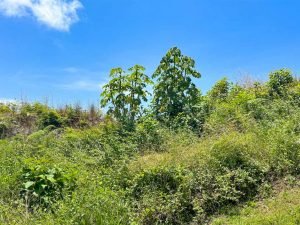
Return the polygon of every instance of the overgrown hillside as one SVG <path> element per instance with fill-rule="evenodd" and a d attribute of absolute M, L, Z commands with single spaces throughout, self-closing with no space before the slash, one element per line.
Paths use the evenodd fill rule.
<path fill-rule="evenodd" d="M 268 82 L 229 83 L 226 78 L 221 80 L 205 95 L 201 95 L 189 76 L 200 77 L 199 73 L 193 69 L 195 63 L 192 59 L 182 56 L 178 49 L 171 49 L 163 59 L 154 76 L 154 95 L 150 107 L 145 111 L 143 102 L 147 97 L 145 81 L 151 85 L 150 78 L 144 75 L 142 67 L 137 66 L 130 69 L 127 76 L 121 68 L 112 70 L 110 83 L 104 87 L 101 104 L 109 110 L 106 114 L 102 114 L 92 106 L 90 111 L 68 106 L 62 109 L 53 109 L 40 104 L 1 104 L 0 109 L 0 224 L 145 224 L 299 224 L 300 122 L 300 82 L 289 71 L 284 69 L 271 73 Z"/>

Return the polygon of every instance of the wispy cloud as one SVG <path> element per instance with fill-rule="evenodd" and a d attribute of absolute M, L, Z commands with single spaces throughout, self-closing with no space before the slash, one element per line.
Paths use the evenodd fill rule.
<path fill-rule="evenodd" d="M 58 85 L 62 88 L 68 90 L 72 90 L 89 91 L 100 91 L 103 85 L 103 83 L 94 82 L 92 81 L 80 80 L 78 81 L 77 81 L 66 84 Z"/>
<path fill-rule="evenodd" d="M 5 104 L 14 103 L 18 102 L 14 99 L 2 98 L 0 98 L 0 103 Z"/>
<path fill-rule="evenodd" d="M 14 16 L 19 17 L 30 16 L 34 16 L 39 22 L 48 26 L 55 29 L 62 31 L 68 31 L 71 25 L 79 20 L 78 14 L 77 13 L 78 9 L 82 8 L 82 3 L 78 0 L 0 0 L 0 12 L 7 16 Z"/>
<path fill-rule="evenodd" d="M 77 73 L 81 71 L 79 68 L 75 67 L 67 67 L 63 69 L 64 72 L 71 73 Z"/>

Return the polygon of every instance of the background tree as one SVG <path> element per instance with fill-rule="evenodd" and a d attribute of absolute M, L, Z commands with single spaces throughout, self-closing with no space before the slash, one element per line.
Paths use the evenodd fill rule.
<path fill-rule="evenodd" d="M 195 61 L 191 58 L 187 56 L 183 56 L 179 48 L 175 47 L 170 49 L 167 53 L 162 59 L 159 65 L 152 77 L 157 79 L 157 83 L 154 87 L 154 93 L 153 106 L 154 112 L 158 119 L 166 121 L 171 121 L 179 115 L 182 114 L 191 114 L 194 110 L 194 106 L 196 106 L 200 99 L 200 91 L 192 81 L 193 77 L 197 78 L 201 77 L 200 73 L 195 70 Z"/>

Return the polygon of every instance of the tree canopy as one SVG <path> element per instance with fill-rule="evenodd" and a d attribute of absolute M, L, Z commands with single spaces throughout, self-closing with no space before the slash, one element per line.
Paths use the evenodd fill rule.
<path fill-rule="evenodd" d="M 176 47 L 172 47 L 162 59 L 158 67 L 154 73 L 152 77 L 157 80 L 157 82 L 154 87 L 153 110 L 156 116 L 160 120 L 165 120 L 170 121 L 175 118 L 181 113 L 190 113 L 193 111 L 193 107 L 199 102 L 200 95 L 200 91 L 193 82 L 191 78 L 200 78 L 201 74 L 195 70 L 195 61 L 190 57 L 182 55 L 181 50 Z"/>

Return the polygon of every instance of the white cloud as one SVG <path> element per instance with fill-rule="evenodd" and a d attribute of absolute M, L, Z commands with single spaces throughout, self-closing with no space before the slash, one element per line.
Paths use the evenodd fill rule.
<path fill-rule="evenodd" d="M 64 72 L 71 73 L 76 73 L 80 72 L 80 69 L 76 67 L 67 67 L 63 69 Z"/>
<path fill-rule="evenodd" d="M 44 24 L 52 28 L 62 31 L 68 31 L 71 25 L 79 20 L 77 13 L 77 10 L 83 6 L 79 0 L 0 0 L 0 12 L 7 16 L 14 16 L 18 17 L 29 16 L 34 16 L 39 22 Z"/>
<path fill-rule="evenodd" d="M 18 102 L 14 99 L 0 98 L 0 103 L 5 104 L 15 103 Z"/>
<path fill-rule="evenodd" d="M 67 84 L 60 85 L 63 89 L 72 90 L 90 91 L 100 91 L 103 85 L 102 83 L 92 82 L 94 81 L 89 81 L 79 80 L 81 81 L 77 81 Z"/>

